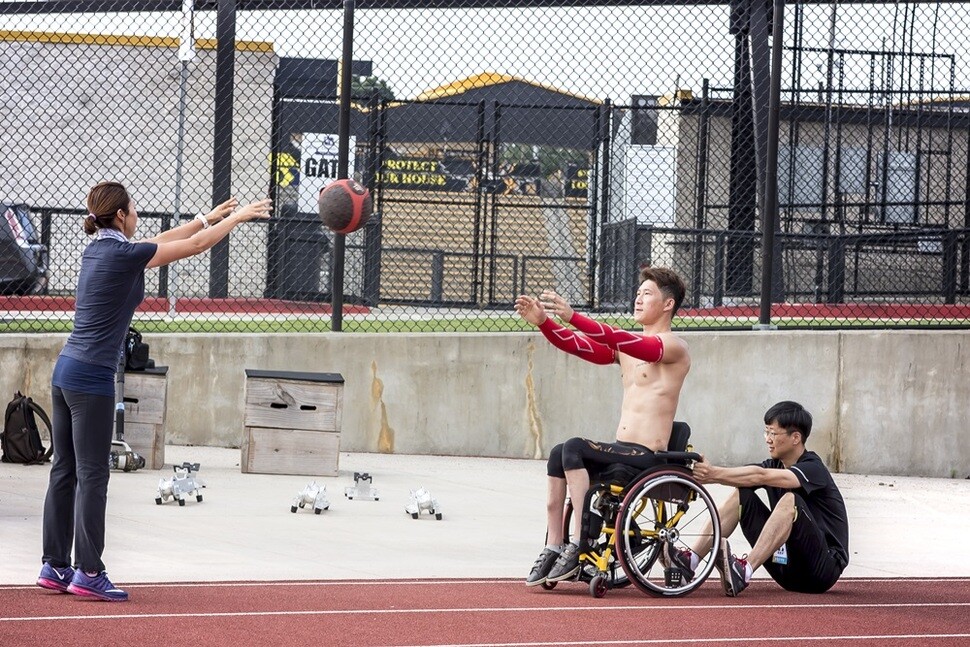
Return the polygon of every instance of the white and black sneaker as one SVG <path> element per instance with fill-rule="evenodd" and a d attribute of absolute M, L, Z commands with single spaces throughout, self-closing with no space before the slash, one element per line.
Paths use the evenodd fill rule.
<path fill-rule="evenodd" d="M 675 568 L 679 570 L 681 575 L 680 580 L 687 583 L 691 582 L 694 578 L 697 564 L 699 561 L 695 554 L 689 549 L 678 549 L 671 544 L 664 544 L 663 551 L 664 562 L 668 568 Z"/>
<path fill-rule="evenodd" d="M 726 595 L 730 597 L 736 597 L 749 585 L 750 579 L 749 567 L 745 556 L 740 558 L 731 553 L 730 545 L 726 539 L 722 539 L 720 547 L 716 555 L 715 564 L 720 572 L 722 584 Z"/>

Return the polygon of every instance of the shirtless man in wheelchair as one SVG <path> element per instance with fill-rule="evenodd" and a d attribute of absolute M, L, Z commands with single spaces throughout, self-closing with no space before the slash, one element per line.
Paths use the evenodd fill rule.
<path fill-rule="evenodd" d="M 547 544 L 540 554 L 526 580 L 528 587 L 574 578 L 581 569 L 578 536 L 564 546 L 563 517 L 567 492 L 572 502 L 583 502 L 590 485 L 590 471 L 597 472 L 610 464 L 621 463 L 641 470 L 665 463 L 654 453 L 667 449 L 682 386 L 691 366 L 687 343 L 671 332 L 671 321 L 681 304 L 686 290 L 682 279 L 670 269 L 646 267 L 642 270 L 634 307 L 634 319 L 643 329 L 640 335 L 594 321 L 576 312 L 556 292 L 544 291 L 538 299 L 527 296 L 517 297 L 515 309 L 522 318 L 536 326 L 555 347 L 592 363 L 603 365 L 620 364 L 623 393 L 620 419 L 613 444 L 576 437 L 552 448 L 548 464 Z M 582 528 L 582 505 L 574 505 L 573 528 Z M 548 311 L 576 330 L 559 325 L 546 315 Z"/>

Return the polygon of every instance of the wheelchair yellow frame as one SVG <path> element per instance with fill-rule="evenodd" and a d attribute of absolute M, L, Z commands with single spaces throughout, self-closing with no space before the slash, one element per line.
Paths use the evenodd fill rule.
<path fill-rule="evenodd" d="M 616 518 L 614 517 L 611 525 L 604 525 L 600 533 L 610 536 L 606 546 L 601 552 L 595 550 L 589 551 L 580 555 L 580 562 L 587 562 L 592 564 L 600 574 L 604 574 L 608 571 L 610 559 L 615 550 Z M 655 507 L 656 518 L 660 518 L 665 528 L 672 528 L 676 526 L 684 514 L 684 509 L 679 510 L 669 519 L 663 519 L 665 512 L 663 508 L 663 502 L 651 501 Z M 609 493 L 619 499 L 622 495 L 625 488 L 611 483 Z M 656 528 L 639 532 L 641 537 L 657 539 L 658 535 Z M 634 511 L 634 516 L 639 516 L 647 502 L 642 500 L 639 507 Z M 695 494 L 691 493 L 691 501 L 697 498 Z M 633 531 L 628 531 L 629 537 L 634 535 Z"/>

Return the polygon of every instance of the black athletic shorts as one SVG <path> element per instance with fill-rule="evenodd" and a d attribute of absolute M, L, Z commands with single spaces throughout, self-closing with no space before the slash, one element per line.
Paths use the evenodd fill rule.
<path fill-rule="evenodd" d="M 605 443 L 577 437 L 553 447 L 547 465 L 547 475 L 564 479 L 566 470 L 585 468 L 589 473 L 591 480 L 595 480 L 601 471 L 610 465 L 618 463 L 628 465 L 640 471 L 663 463 L 652 450 L 638 444 L 618 441 L 613 443 Z"/>
<path fill-rule="evenodd" d="M 777 564 L 769 558 L 764 567 L 775 581 L 786 590 L 805 593 L 823 593 L 832 587 L 838 580 L 845 566 L 838 552 L 828 546 L 825 537 L 802 498 L 797 495 L 795 495 L 796 516 L 791 532 L 786 542 L 787 564 Z M 739 488 L 741 509 L 740 524 L 743 533 L 750 545 L 754 546 L 772 512 L 752 488 Z"/>

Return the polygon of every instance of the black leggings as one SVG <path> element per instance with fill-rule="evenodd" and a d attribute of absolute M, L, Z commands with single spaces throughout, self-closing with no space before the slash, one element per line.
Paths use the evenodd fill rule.
<path fill-rule="evenodd" d="M 788 556 L 788 563 L 784 565 L 775 563 L 770 559 L 763 565 L 772 578 L 786 590 L 805 593 L 822 593 L 831 588 L 838 580 L 844 568 L 843 561 L 834 549 L 828 547 L 824 534 L 817 524 L 804 500 L 799 495 L 793 495 L 795 499 L 796 517 L 785 545 Z M 771 513 L 770 509 L 756 494 L 756 488 L 739 488 L 741 510 L 740 523 L 743 534 L 751 546 L 755 545 Z"/>
<path fill-rule="evenodd" d="M 101 558 L 104 548 L 107 489 L 110 472 L 109 463 L 115 403 L 113 397 L 69 391 L 52 386 L 52 443 L 54 452 L 43 516 L 43 560 L 58 568 L 71 565 L 71 546 L 74 542 L 74 566 L 88 572 L 100 572 L 105 569 Z"/>
<path fill-rule="evenodd" d="M 547 474 L 552 477 L 565 478 L 565 470 L 586 469 L 592 479 L 608 465 L 616 463 L 622 463 L 642 470 L 662 463 L 652 450 L 638 444 L 625 442 L 603 443 L 577 437 L 556 446 L 551 450 L 547 465 Z"/>

